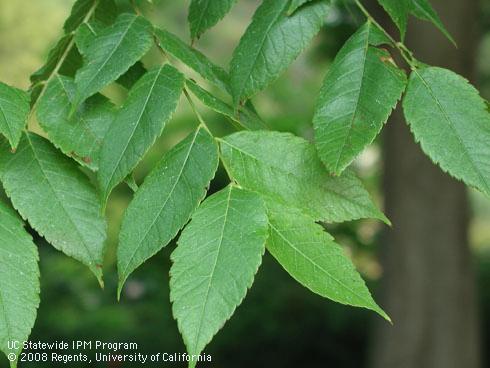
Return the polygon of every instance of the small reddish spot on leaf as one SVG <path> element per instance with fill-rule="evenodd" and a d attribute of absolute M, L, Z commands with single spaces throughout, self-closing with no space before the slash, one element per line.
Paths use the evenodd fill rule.
<path fill-rule="evenodd" d="M 391 56 L 392 55 L 387 55 L 389 56 L 381 56 L 380 59 L 383 63 L 386 63 L 391 64 L 395 66 L 397 66 L 394 60 Z"/>

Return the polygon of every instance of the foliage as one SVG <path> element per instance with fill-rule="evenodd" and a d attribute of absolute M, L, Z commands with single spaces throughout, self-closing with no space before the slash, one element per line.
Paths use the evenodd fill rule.
<path fill-rule="evenodd" d="M 404 72 L 397 68 L 388 52 L 378 47 L 385 44 L 389 44 L 389 40 L 369 21 L 352 38 L 348 40 L 335 59 L 326 77 L 318 99 L 318 105 L 313 121 L 318 152 L 328 170 L 336 174 L 340 174 L 368 144 L 372 143 L 382 128 L 402 94 L 406 84 L 406 77 Z"/>
<path fill-rule="evenodd" d="M 389 224 L 349 165 L 376 138 L 401 98 L 409 127 L 427 155 L 450 174 L 490 196 L 490 117 L 486 103 L 465 79 L 448 70 L 425 65 L 416 60 L 412 52 L 386 32 L 357 0 L 356 5 L 368 20 L 342 47 L 326 76 L 318 98 L 313 120 L 315 143 L 293 135 L 269 130 L 250 100 L 282 74 L 317 34 L 334 5 L 328 0 L 263 0 L 236 48 L 228 72 L 168 30 L 155 28 L 133 1 L 133 12 L 123 12 L 113 0 L 77 0 L 64 26 L 64 34 L 51 51 L 44 65 L 31 76 L 32 87 L 28 92 L 0 83 L 0 167 L 0 180 L 12 206 L 0 203 L 0 260 L 4 274 L 0 287 L 0 350 L 8 354 L 6 340 L 27 338 L 34 323 L 39 299 L 37 250 L 16 212 L 55 248 L 86 265 L 103 285 L 102 268 L 105 250 L 106 228 L 104 209 L 113 189 L 123 181 L 137 191 L 125 214 L 120 232 L 117 259 L 119 278 L 118 297 L 131 273 L 180 234 L 171 261 L 170 296 L 178 326 L 190 355 L 199 355 L 244 299 L 261 264 L 266 249 L 295 280 L 315 293 L 339 303 L 369 309 L 390 320 L 386 313 L 377 305 L 349 258 L 322 225 L 366 218 L 377 218 Z M 139 187 L 131 181 L 133 171 L 164 130 L 184 95 L 199 122 L 193 132 L 165 154 Z M 192 43 L 223 18 L 232 8 L 236 0 L 193 0 L 188 11 Z M 379 0 L 399 28 L 403 39 L 409 14 L 431 21 L 452 40 L 427 0 Z M 227 117 L 238 131 L 225 137 L 215 136 L 195 107 L 191 93 L 205 106 Z M 229 185 L 206 198 L 207 192 L 220 163 L 229 175 Z M 116 106 L 105 94 L 105 88 L 115 82 L 129 91 L 122 106 Z M 143 58 L 151 49 L 159 51 L 166 62 L 147 70 Z M 398 52 L 409 68 L 410 75 L 392 59 L 392 52 Z M 202 81 L 192 80 L 187 73 L 189 68 L 202 77 Z"/>
<path fill-rule="evenodd" d="M 29 112 L 29 98 L 27 92 L 9 86 L 0 82 L 0 131 L 8 140 L 12 149 L 15 149 L 19 143 L 24 126 L 26 122 L 26 117 Z"/>
<path fill-rule="evenodd" d="M 28 337 L 30 329 L 34 323 L 39 302 L 39 278 L 38 253 L 36 245 L 32 242 L 32 238 L 24 229 L 22 221 L 16 213 L 5 205 L 0 202 L 0 214 L 1 218 L 0 227 L 0 262 L 1 266 L 0 291 L 0 308 L 2 312 L 0 319 L 0 350 L 6 354 L 12 352 L 7 349 L 7 341 L 25 341 Z"/>

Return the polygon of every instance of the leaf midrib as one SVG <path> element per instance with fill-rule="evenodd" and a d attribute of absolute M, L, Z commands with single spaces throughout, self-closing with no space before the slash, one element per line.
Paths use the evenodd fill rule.
<path fill-rule="evenodd" d="M 278 228 L 277 228 L 269 221 L 270 227 L 295 251 L 301 255 L 316 268 L 320 270 L 339 285 L 346 290 L 355 297 L 361 299 L 367 305 L 371 305 L 374 303 L 366 299 L 362 296 L 358 295 L 353 289 L 349 287 L 332 275 L 329 271 L 325 269 L 304 253 L 299 249 L 282 234 Z"/>
<path fill-rule="evenodd" d="M 10 136 L 9 140 L 12 144 L 15 138 L 13 134 L 12 129 L 10 125 L 4 110 L 3 104 L 0 103 L 0 111 L 4 121 L 5 121 L 5 125 L 6 125 L 9 136 Z"/>
<path fill-rule="evenodd" d="M 364 78 L 366 70 L 367 64 L 367 55 L 370 46 L 369 41 L 371 30 L 371 23 L 369 23 L 369 27 L 367 29 L 363 55 L 362 71 L 359 85 L 359 89 L 357 93 L 356 99 L 356 106 L 351 119 L 349 123 L 349 128 L 345 136 L 339 152 L 337 158 L 334 169 L 338 174 L 339 168 L 339 163 L 342 156 L 347 143 L 347 139 L 351 136 L 355 120 L 356 120 L 359 109 L 361 94 L 362 89 L 365 81 Z"/>
<path fill-rule="evenodd" d="M 121 162 L 123 157 L 125 154 L 129 145 L 132 140 L 135 133 L 140 124 L 143 115 L 147 108 L 149 100 L 152 95 L 157 81 L 162 73 L 163 67 L 159 68 L 158 72 L 149 90 L 145 100 L 144 104 L 141 109 L 140 113 L 128 139 L 127 140 L 124 147 L 114 165 L 111 173 L 107 182 L 108 188 L 112 185 L 112 181 L 115 173 Z M 120 111 L 124 112 L 124 108 Z M 107 187 L 103 190 L 107 191 Z"/>
<path fill-rule="evenodd" d="M 202 30 L 201 28 L 203 20 L 204 19 L 206 14 L 209 7 L 209 5 L 212 0 L 205 0 L 206 2 L 206 4 L 204 8 L 200 13 L 199 11 L 200 16 L 198 16 L 198 21 L 196 26 L 195 27 L 194 32 L 194 37 L 199 37 L 200 33 Z M 213 0 L 216 1 L 218 0 Z"/>
<path fill-rule="evenodd" d="M 98 138 L 94 132 L 90 127 L 90 126 L 87 122 L 87 120 L 83 117 L 82 113 L 79 117 L 80 121 L 84 124 L 80 124 L 85 132 L 87 132 L 94 140 L 99 148 L 102 144 L 102 141 Z M 60 77 L 59 75 L 55 76 L 57 77 L 68 100 L 71 104 L 71 100 L 70 95 L 67 90 L 63 81 Z"/>
<path fill-rule="evenodd" d="M 218 243 L 218 250 L 209 280 L 208 286 L 206 290 L 206 293 L 199 320 L 199 325 L 195 336 L 194 343 L 194 349 L 197 349 L 197 345 L 202 332 L 202 327 L 204 314 L 207 305 L 212 282 L 214 278 L 215 272 L 222 248 L 225 230 L 226 228 L 228 215 L 230 207 L 232 189 L 231 185 L 228 190 L 229 192 L 226 201 L 226 207 L 225 212 L 223 216 L 223 225 L 220 233 L 220 237 Z"/>
<path fill-rule="evenodd" d="M 437 106 L 443 115 L 444 117 L 464 151 L 465 155 L 468 159 L 481 181 L 484 185 L 487 192 L 490 192 L 490 185 L 485 178 L 474 161 L 469 151 L 459 135 L 457 130 L 453 122 L 450 117 L 446 112 L 442 104 L 430 86 L 418 71 L 417 69 L 414 69 L 414 73 L 418 76 L 429 93 L 436 103 Z"/>
<path fill-rule="evenodd" d="M 163 211 L 168 201 L 172 195 L 183 173 L 184 169 L 187 165 L 190 154 L 193 149 L 198 135 L 201 129 L 198 129 L 195 134 L 187 152 L 184 161 L 180 170 L 172 187 L 160 209 L 158 213 L 155 217 L 152 223 L 148 228 L 143 237 L 137 244 L 134 248 L 134 250 L 124 270 L 125 276 L 129 267 L 137 252 L 153 227 Z"/>
<path fill-rule="evenodd" d="M 42 162 L 38 156 L 30 137 L 29 138 L 29 134 L 25 134 L 30 147 L 35 159 L 35 161 L 38 165 L 50 189 L 53 193 L 56 200 L 65 213 L 66 217 L 75 229 L 77 234 L 82 241 L 81 242 L 87 253 L 87 254 L 91 260 L 91 263 L 95 266 L 98 261 L 93 255 L 85 241 L 83 235 L 78 228 L 70 215 L 69 211 L 67 211 L 63 204 L 63 201 L 59 200 L 58 194 L 44 170 Z"/>
<path fill-rule="evenodd" d="M 87 86 L 91 85 L 93 80 L 98 76 L 100 72 L 110 60 L 121 44 L 124 38 L 138 18 L 138 16 L 135 16 L 130 22 L 127 26 L 127 27 L 121 35 L 120 38 L 117 43 L 103 63 L 97 70 L 90 80 L 89 83 L 85 83 L 85 87 L 83 92 L 84 94 L 87 87 Z M 78 92 L 77 102 L 80 98 L 81 92 Z"/>
<path fill-rule="evenodd" d="M 240 82 L 241 88 L 237 91 L 239 91 L 238 95 L 234 97 L 236 97 L 239 103 L 243 97 L 248 98 L 248 96 L 242 96 L 244 90 L 249 81 L 251 75 L 257 64 L 260 55 L 263 49 L 265 42 L 269 36 L 270 29 L 275 26 L 277 21 L 281 15 L 286 9 L 288 2 L 286 1 L 284 7 L 279 11 L 278 11 L 273 20 L 269 22 L 265 32 L 264 32 L 260 41 L 260 47 L 258 47 L 256 52 L 253 58 L 253 62 L 246 72 L 246 78 L 244 78 L 245 82 Z"/>
<path fill-rule="evenodd" d="M 275 166 L 256 157 L 249 152 L 245 151 L 238 147 L 231 144 L 225 140 L 219 140 L 224 143 L 225 143 L 234 149 L 250 157 L 254 160 L 260 164 L 261 163 L 286 174 L 298 179 L 299 181 L 300 177 L 294 172 L 287 171 L 279 167 Z M 330 189 L 324 189 L 329 193 L 337 196 L 349 202 L 356 206 L 361 207 L 368 210 L 372 213 L 372 209 L 368 206 L 359 203 L 354 201 L 349 197 L 348 197 Z"/>

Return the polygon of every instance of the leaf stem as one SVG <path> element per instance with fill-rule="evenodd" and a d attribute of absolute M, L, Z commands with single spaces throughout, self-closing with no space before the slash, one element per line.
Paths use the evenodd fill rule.
<path fill-rule="evenodd" d="M 61 56 L 52 72 L 46 80 L 38 83 L 43 83 L 41 91 L 38 96 L 29 113 L 27 121 L 27 130 L 31 124 L 39 101 L 43 96 L 50 81 L 57 75 L 59 71 L 72 49 L 75 44 L 75 31 L 69 33 L 72 37 L 70 41 L 65 50 Z M 82 22 L 82 24 L 87 22 L 92 16 L 96 9 L 98 5 L 100 0 L 95 0 L 92 6 L 87 13 Z"/>
<path fill-rule="evenodd" d="M 225 171 L 227 175 L 230 180 L 231 184 L 240 187 L 239 183 L 236 180 L 233 176 L 232 177 L 231 171 L 227 165 L 225 160 L 223 159 L 221 151 L 221 145 L 223 141 L 224 140 L 218 137 L 215 137 L 215 139 L 218 143 L 219 147 L 219 151 L 218 152 L 220 160 Z"/>
<path fill-rule="evenodd" d="M 202 116 L 197 109 L 189 93 L 185 87 L 184 86 L 183 91 L 183 92 L 193 111 L 201 125 L 214 137 L 209 128 L 202 117 Z M 154 40 L 156 45 L 158 49 L 164 57 L 165 58 L 167 59 L 170 64 L 172 64 L 170 57 L 167 54 L 164 49 L 160 46 L 159 41 L 158 41 L 155 36 Z"/>
<path fill-rule="evenodd" d="M 394 47 L 398 49 L 399 52 L 402 57 L 412 69 L 415 69 L 417 62 L 413 55 L 413 53 L 401 42 L 396 41 L 376 20 L 369 12 L 359 0 L 355 0 L 355 3 L 360 10 L 370 22 L 374 24 L 390 41 Z"/>
<path fill-rule="evenodd" d="M 217 137 L 214 136 L 208 126 L 199 112 L 190 95 L 186 88 L 184 86 L 183 92 L 192 109 L 198 120 L 201 126 L 219 143 L 221 140 Z M 231 182 L 237 184 L 226 165 L 225 161 L 222 156 L 220 149 L 218 147 L 218 152 L 219 158 L 223 166 L 225 171 Z M 172 64 L 170 57 L 160 45 L 160 43 L 155 36 L 154 40 L 157 47 L 166 60 L 167 59 L 170 64 Z"/>
<path fill-rule="evenodd" d="M 200 124 L 201 125 L 212 135 L 214 136 L 211 132 L 209 128 L 205 122 L 202 116 L 199 112 L 190 95 L 185 87 L 184 86 L 183 92 L 192 110 L 196 116 Z"/>

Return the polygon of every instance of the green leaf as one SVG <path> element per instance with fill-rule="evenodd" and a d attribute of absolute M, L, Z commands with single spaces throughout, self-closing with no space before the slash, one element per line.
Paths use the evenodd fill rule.
<path fill-rule="evenodd" d="M 89 23 L 83 23 L 78 29 L 75 36 L 75 41 L 79 50 L 82 55 L 87 55 L 87 51 L 92 43 L 93 43 L 99 34 L 104 30 L 104 26 L 100 23 L 94 21 Z M 122 75 L 115 81 L 127 89 L 130 89 L 147 71 L 140 60 L 133 65 Z"/>
<path fill-rule="evenodd" d="M 118 113 L 114 122 L 107 133 L 103 142 L 100 157 L 100 167 L 98 175 L 98 181 L 102 202 L 105 203 L 112 189 L 123 180 L 135 167 L 155 141 L 160 136 L 165 125 L 170 119 L 177 107 L 184 84 L 184 78 L 182 74 L 170 65 L 165 65 L 150 71 L 141 78 L 130 91 L 128 98 Z"/>
<path fill-rule="evenodd" d="M 53 147 L 47 140 L 33 133 L 27 133 L 22 136 L 18 149 L 15 154 L 10 153 L 6 144 L 0 144 L 0 179 L 7 195 L 11 200 L 15 209 L 28 221 L 32 227 L 57 249 L 87 265 L 96 276 L 102 286 L 102 265 L 106 232 L 105 220 L 100 216 L 101 210 L 97 200 L 96 192 L 86 176 L 80 171 L 75 163 Z"/>
<path fill-rule="evenodd" d="M 37 248 L 31 237 L 25 230 L 22 222 L 15 212 L 0 202 L 0 350 L 6 354 L 13 353 L 18 355 L 21 349 L 8 349 L 7 342 L 12 341 L 27 341 L 36 318 L 40 292 L 39 279 L 38 254 Z M 9 363 L 11 367 L 16 367 L 17 361 Z"/>
<path fill-rule="evenodd" d="M 236 105 L 252 96 L 257 92 L 263 89 L 280 75 L 293 61 L 309 43 L 318 32 L 324 23 L 325 18 L 331 7 L 328 1 L 315 1 L 304 6 L 291 16 L 286 16 L 289 5 L 289 0 L 265 0 L 255 13 L 252 21 L 234 52 L 230 67 L 232 94 Z"/>
<path fill-rule="evenodd" d="M 288 11 L 288 15 L 291 15 L 303 5 L 313 0 L 291 0 L 291 2 Z"/>
<path fill-rule="evenodd" d="M 119 294 L 126 279 L 134 270 L 164 247 L 176 236 L 178 231 L 186 224 L 204 197 L 210 182 L 214 176 L 218 166 L 218 148 L 212 136 L 203 128 L 199 128 L 166 154 L 145 180 L 127 209 L 122 224 L 117 255 L 119 276 Z"/>
<path fill-rule="evenodd" d="M 406 119 L 416 139 L 421 145 L 424 152 L 446 172 L 490 196 L 490 116 L 485 101 L 479 96 L 478 92 L 467 80 L 451 71 L 435 67 L 428 67 L 414 70 L 411 75 L 403 105 Z"/>
<path fill-rule="evenodd" d="M 173 263 L 171 268 L 170 293 L 174 314 L 188 351 L 189 355 L 198 355 L 234 312 L 236 308 L 242 301 L 253 282 L 254 276 L 260 266 L 267 236 L 267 217 L 263 201 L 258 194 L 230 186 L 206 199 L 194 214 L 190 223 L 184 230 L 178 242 L 178 246 L 171 256 Z M 197 362 L 190 362 L 188 367 L 194 367 Z"/>
<path fill-rule="evenodd" d="M 310 218 L 300 213 L 282 206 L 271 206 L 268 211 L 269 223 L 269 236 L 267 242 L 267 249 L 294 279 L 315 293 L 339 303 L 359 307 L 363 307 L 374 311 L 389 321 L 389 317 L 374 301 L 368 289 L 352 263 L 346 256 L 342 249 L 324 229 Z"/>
<path fill-rule="evenodd" d="M 77 72 L 75 79 L 77 86 L 77 93 L 74 104 L 73 110 L 84 100 L 97 92 L 110 83 L 114 81 L 123 74 L 145 54 L 149 50 L 152 45 L 153 40 L 152 35 L 152 26 L 145 18 L 131 14 L 122 14 L 116 20 L 113 26 L 104 29 L 86 51 L 86 62 L 82 68 Z"/>
<path fill-rule="evenodd" d="M 229 12 L 237 0 L 191 0 L 188 19 L 190 26 L 191 37 L 193 40 L 200 37 L 202 33 L 215 25 Z"/>
<path fill-rule="evenodd" d="M 325 79 L 318 99 L 313 123 L 315 128 L 315 139 L 319 155 L 329 171 L 338 175 L 361 153 L 364 148 L 372 142 L 381 130 L 401 96 L 406 85 L 406 77 L 404 71 L 398 69 L 387 51 L 376 47 L 381 43 L 390 43 L 385 37 L 372 23 L 368 22 L 348 40 L 336 57 Z"/>
<path fill-rule="evenodd" d="M 4 135 L 8 140 L 12 149 L 15 149 L 19 143 L 22 132 L 26 124 L 28 115 L 30 110 L 29 96 L 26 92 L 0 82 L 0 133 Z"/>
<path fill-rule="evenodd" d="M 209 92 L 205 90 L 191 80 L 186 80 L 186 86 L 202 103 L 216 112 L 225 116 L 232 121 L 249 130 L 254 130 L 267 129 L 266 125 L 254 111 L 247 107 L 241 108 L 237 111 L 232 107 Z"/>
<path fill-rule="evenodd" d="M 76 92 L 76 86 L 71 78 L 60 76 L 55 76 L 46 87 L 46 91 L 39 101 L 37 112 L 39 124 L 49 136 L 52 142 L 67 155 L 73 157 L 81 164 L 97 171 L 99 162 L 99 154 L 104 137 L 113 121 L 115 116 L 115 107 L 107 98 L 99 94 L 93 96 L 84 102 L 70 118 L 69 115 Z"/>
<path fill-rule="evenodd" d="M 229 78 L 226 72 L 220 67 L 210 61 L 207 57 L 197 50 L 187 45 L 179 38 L 173 34 L 163 29 L 156 29 L 155 34 L 158 40 L 159 46 L 166 52 L 172 55 L 204 78 L 218 87 L 226 91 L 230 91 Z"/>
<path fill-rule="evenodd" d="M 222 159 L 228 172 L 242 187 L 261 193 L 268 201 L 281 203 L 285 205 L 297 208 L 315 219 L 330 222 L 340 222 L 363 218 L 376 218 L 389 222 L 383 214 L 376 208 L 362 184 L 351 171 L 346 171 L 342 176 L 333 177 L 328 174 L 319 158 L 313 145 L 303 139 L 288 133 L 258 131 L 253 133 L 244 131 L 230 135 L 221 140 Z"/>
<path fill-rule="evenodd" d="M 454 45 L 455 41 L 446 29 L 436 12 L 433 8 L 428 0 L 378 0 L 378 1 L 390 16 L 399 29 L 403 41 L 405 37 L 408 19 L 408 16 L 411 14 L 422 20 L 426 20 L 433 23 Z"/>

